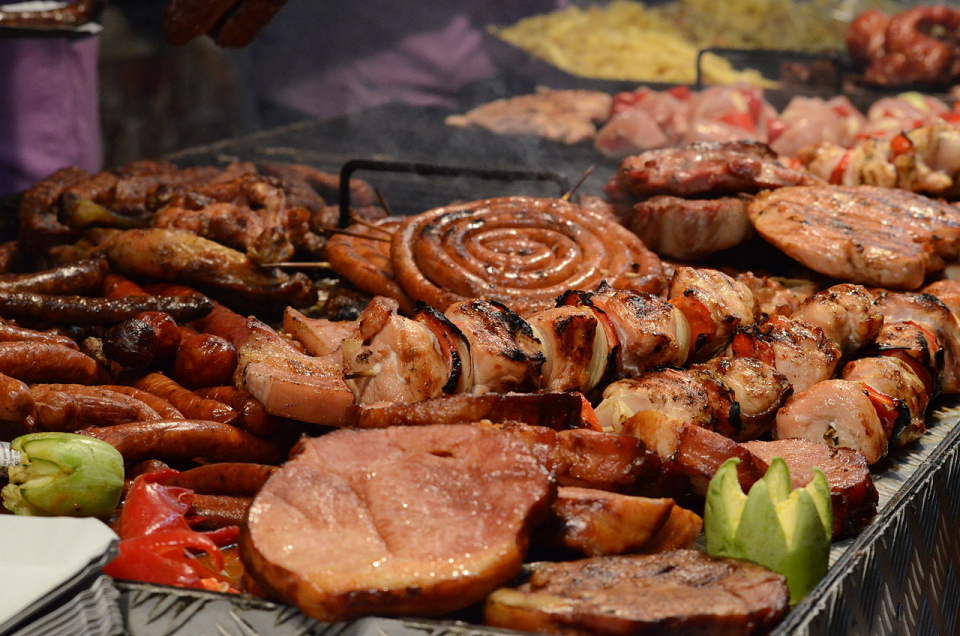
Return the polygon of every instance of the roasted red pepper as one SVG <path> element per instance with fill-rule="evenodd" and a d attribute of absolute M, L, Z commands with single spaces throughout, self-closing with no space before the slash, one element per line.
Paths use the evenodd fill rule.
<path fill-rule="evenodd" d="M 830 184 L 839 185 L 843 183 L 843 178 L 850 163 L 852 151 L 848 150 L 840 159 L 830 174 L 829 181 Z"/>
<path fill-rule="evenodd" d="M 899 134 L 892 138 L 890 144 L 890 159 L 892 160 L 908 152 L 912 149 L 913 145 L 909 138 L 903 134 Z"/>
<path fill-rule="evenodd" d="M 698 350 L 707 342 L 716 336 L 718 327 L 709 307 L 698 298 L 692 290 L 687 290 L 682 294 L 667 301 L 679 310 L 685 317 L 689 325 L 692 345 L 691 350 L 691 355 Z"/>

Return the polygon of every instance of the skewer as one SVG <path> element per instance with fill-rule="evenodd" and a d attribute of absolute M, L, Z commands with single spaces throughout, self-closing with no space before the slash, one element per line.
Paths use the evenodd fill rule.
<path fill-rule="evenodd" d="M 373 230 L 384 233 L 391 237 L 394 234 L 390 231 L 375 224 L 363 219 L 358 216 L 353 212 L 351 212 L 350 217 L 353 222 L 361 225 Z"/>
<path fill-rule="evenodd" d="M 380 190 L 375 188 L 374 192 L 381 206 L 386 212 L 388 216 L 393 216 L 392 210 L 388 203 L 386 202 L 385 198 Z"/>
<path fill-rule="evenodd" d="M 596 167 L 595 164 L 587 168 L 583 174 L 580 178 L 570 190 L 560 198 L 566 201 L 569 201 L 574 193 L 581 187 L 588 177 L 592 174 Z"/>

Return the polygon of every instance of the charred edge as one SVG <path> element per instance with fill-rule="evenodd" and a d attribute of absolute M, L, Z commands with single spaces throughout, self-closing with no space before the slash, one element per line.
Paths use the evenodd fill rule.
<path fill-rule="evenodd" d="M 452 394 L 457 391 L 463 371 L 463 365 L 456 339 L 466 343 L 465 338 L 460 330 L 442 314 L 434 308 L 425 304 L 419 303 L 414 313 L 414 319 L 425 325 L 435 336 L 438 340 L 445 356 L 448 360 L 449 370 L 448 380 L 441 390 L 447 394 Z"/>

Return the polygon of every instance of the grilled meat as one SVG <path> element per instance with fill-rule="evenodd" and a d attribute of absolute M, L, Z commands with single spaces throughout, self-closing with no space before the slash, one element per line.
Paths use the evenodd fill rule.
<path fill-rule="evenodd" d="M 744 357 L 717 357 L 705 363 L 691 367 L 691 369 L 708 371 L 733 393 L 733 398 L 738 406 L 738 418 L 730 418 L 731 423 L 739 421 L 739 429 L 731 437 L 738 441 L 756 439 L 769 430 L 773 423 L 777 411 L 790 393 L 792 389 L 786 377 L 770 365 L 754 358 Z"/>
<path fill-rule="evenodd" d="M 852 282 L 901 289 L 915 289 L 921 287 L 925 274 L 944 268 L 944 259 L 956 258 L 960 249 L 960 209 L 909 192 L 864 186 L 802 186 L 780 189 L 757 197 L 750 205 L 751 219 L 760 235 L 791 257 L 817 272 Z"/>
<path fill-rule="evenodd" d="M 659 195 L 635 204 L 626 224 L 640 237 L 644 244 L 660 256 L 686 261 L 702 259 L 716 252 L 734 247 L 743 243 L 755 234 L 747 212 L 748 200 L 734 197 L 723 197 L 715 199 L 687 199 L 665 195 Z"/>
<path fill-rule="evenodd" d="M 736 275 L 736 280 L 750 288 L 757 304 L 759 314 L 767 316 L 778 315 L 790 316 L 798 309 L 803 300 L 817 291 L 817 286 L 809 281 L 790 279 L 777 278 L 769 276 L 758 276 L 751 272 L 741 272 Z"/>
<path fill-rule="evenodd" d="M 610 350 L 604 329 L 595 313 L 586 307 L 562 306 L 534 314 L 528 321 L 536 338 L 540 341 L 544 354 L 544 361 L 538 383 L 540 389 L 555 391 L 576 390 L 587 396 L 597 387 L 605 373 Z"/>
<path fill-rule="evenodd" d="M 884 314 L 875 306 L 873 297 L 860 285 L 842 284 L 834 286 L 807 298 L 793 314 L 792 319 L 818 326 L 823 330 L 825 336 L 835 343 L 843 355 L 849 355 L 874 340 L 884 322 Z"/>
<path fill-rule="evenodd" d="M 610 384 L 603 392 L 603 400 L 595 411 L 605 431 L 621 432 L 626 421 L 639 411 L 656 411 L 696 426 L 714 429 L 715 415 L 708 391 L 692 373 L 683 369 L 666 369 L 659 371 L 650 371 L 636 378 L 623 379 Z"/>
<path fill-rule="evenodd" d="M 656 555 L 598 557 L 562 563 L 537 563 L 530 565 L 519 587 L 499 589 L 488 597 L 484 610 L 484 621 L 489 625 L 531 632 L 577 636 L 636 634 L 664 635 L 671 634 L 758 634 L 770 631 L 789 610 L 787 586 L 782 576 L 749 562 L 729 559 L 717 559 L 695 550 L 680 550 Z"/>
<path fill-rule="evenodd" d="M 891 439 L 896 445 L 901 446 L 920 437 L 926 432 L 925 415 L 930 395 L 922 381 L 906 362 L 891 356 L 880 356 L 863 358 L 847 363 L 842 372 L 842 379 L 862 382 L 881 395 L 877 397 L 885 403 L 885 417 L 894 418 L 893 430 L 890 435 Z"/>

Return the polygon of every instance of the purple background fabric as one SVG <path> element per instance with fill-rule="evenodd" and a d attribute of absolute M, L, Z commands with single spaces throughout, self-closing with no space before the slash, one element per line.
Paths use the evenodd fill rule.
<path fill-rule="evenodd" d="M 60 168 L 73 165 L 92 171 L 100 170 L 101 160 L 97 68 L 98 36 L 89 36 L 78 38 L 45 36 L 33 38 L 0 38 L 0 195 L 18 192 Z"/>

